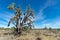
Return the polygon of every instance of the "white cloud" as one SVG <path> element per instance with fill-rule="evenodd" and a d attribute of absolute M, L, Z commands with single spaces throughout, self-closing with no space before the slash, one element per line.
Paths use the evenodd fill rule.
<path fill-rule="evenodd" d="M 43 21 L 41 25 L 38 27 L 43 28 L 46 26 L 49 28 L 49 27 L 54 28 L 60 28 L 60 17 L 58 17 L 52 20 L 47 20 Z M 50 21 L 51 21 L 51 22 L 50 23 Z"/>
<path fill-rule="evenodd" d="M 9 12 L 3 12 L 1 13 L 0 14 L 1 14 L 0 17 L 1 18 L 3 19 L 3 20 L 0 19 L 0 27 L 7 27 L 8 23 L 8 22 L 10 19 L 14 14 Z M 3 21 L 4 19 L 5 21 Z"/>
<path fill-rule="evenodd" d="M 39 13 L 36 15 L 35 21 L 42 20 L 46 19 L 45 18 L 45 15 L 43 13 L 44 9 L 46 9 L 48 7 L 53 6 L 57 4 L 56 0 L 47 0 L 44 4 L 40 9 Z"/>
<path fill-rule="evenodd" d="M 39 13 L 36 15 L 35 21 L 38 21 L 38 20 L 43 20 L 42 23 L 40 25 L 35 25 L 36 27 L 43 28 L 47 25 L 48 27 L 55 27 L 58 26 L 58 24 L 57 23 L 59 22 L 59 25 L 60 25 L 60 22 L 59 21 L 57 22 L 57 20 L 56 20 L 55 21 L 53 20 L 53 22 L 50 22 L 51 21 L 51 19 L 49 20 L 49 19 L 45 19 L 46 16 L 43 13 L 46 8 L 49 7 L 53 6 L 57 4 L 57 0 L 47 0 L 44 4 L 40 9 Z M 58 19 L 59 20 L 59 19 Z M 57 22 L 57 23 L 56 23 Z"/>
<path fill-rule="evenodd" d="M 13 13 L 7 12 L 2 12 L 4 13 L 0 13 L 1 14 L 0 17 L 1 18 L 7 21 L 9 21 L 9 20 L 13 15 Z"/>

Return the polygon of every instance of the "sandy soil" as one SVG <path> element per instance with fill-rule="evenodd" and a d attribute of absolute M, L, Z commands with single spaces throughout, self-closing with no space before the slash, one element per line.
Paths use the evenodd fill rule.
<path fill-rule="evenodd" d="M 52 32 L 50 32 L 46 30 L 36 30 L 29 32 L 31 33 L 26 33 L 20 36 L 16 35 L 18 36 L 14 36 L 13 34 L 7 34 L 12 32 L 13 31 L 9 30 L 10 31 L 6 30 L 0 30 L 0 40 L 36 40 L 38 37 L 42 39 L 43 40 L 57 40 L 57 35 L 59 35 Z"/>

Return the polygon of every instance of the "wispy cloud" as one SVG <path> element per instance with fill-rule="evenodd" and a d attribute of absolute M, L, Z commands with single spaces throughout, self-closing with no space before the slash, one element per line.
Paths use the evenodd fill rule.
<path fill-rule="evenodd" d="M 7 12 L 2 12 L 4 13 L 0 13 L 1 14 L 0 17 L 1 18 L 7 21 L 13 16 L 13 13 Z"/>
<path fill-rule="evenodd" d="M 37 21 L 40 20 L 44 20 L 45 19 L 45 15 L 43 13 L 44 10 L 48 7 L 56 5 L 57 1 L 56 3 L 56 0 L 48 0 L 44 3 L 45 4 L 41 6 L 43 7 L 41 7 L 39 12 L 36 16 L 35 20 Z"/>
<path fill-rule="evenodd" d="M 58 17 L 52 20 L 53 21 L 47 20 L 43 21 L 39 27 L 42 28 L 46 27 L 45 26 L 49 28 L 49 27 L 54 28 L 60 28 L 60 17 Z"/>
<path fill-rule="evenodd" d="M 7 27 L 8 23 L 8 22 L 10 19 L 14 14 L 9 12 L 4 12 L 0 13 L 1 14 L 0 17 L 1 18 L 3 19 L 0 19 L 0 27 L 3 26 L 3 27 Z"/>
<path fill-rule="evenodd" d="M 45 19 L 46 17 L 44 14 L 44 10 L 48 8 L 49 7 L 53 6 L 57 4 L 57 0 L 48 0 L 44 3 L 45 4 L 41 6 L 43 7 L 41 7 L 39 12 L 36 16 L 35 21 L 39 21 L 40 19 L 41 23 L 40 21 L 40 25 L 35 26 L 38 27 L 44 28 L 45 26 L 52 27 L 53 27 L 60 26 L 60 22 L 56 20 L 60 20 L 58 19 L 54 19 L 52 22 L 51 19 Z M 59 22 L 59 26 L 58 24 Z M 41 21 L 42 20 L 44 21 Z M 55 21 L 54 22 L 54 20 L 55 20 Z M 51 22 L 50 23 L 50 21 L 51 21 Z M 59 27 L 57 27 L 57 28 L 58 28 Z"/>

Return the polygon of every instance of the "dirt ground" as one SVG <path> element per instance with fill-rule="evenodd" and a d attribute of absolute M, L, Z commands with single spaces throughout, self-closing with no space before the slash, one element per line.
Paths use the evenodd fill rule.
<path fill-rule="evenodd" d="M 10 30 L 0 30 L 0 40 L 36 40 L 37 38 L 41 38 L 41 40 L 59 40 L 57 38 L 60 33 L 56 33 L 50 32 L 47 30 L 33 30 L 29 33 L 26 33 L 26 32 L 22 35 L 18 36 L 20 35 L 15 36 L 12 34 L 7 34 L 13 32 Z"/>

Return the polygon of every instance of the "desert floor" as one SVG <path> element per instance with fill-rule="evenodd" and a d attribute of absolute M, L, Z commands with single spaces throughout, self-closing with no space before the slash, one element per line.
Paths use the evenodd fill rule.
<path fill-rule="evenodd" d="M 0 40 L 36 40 L 38 37 L 42 39 L 40 40 L 58 40 L 59 38 L 60 33 L 56 31 L 54 32 L 55 31 L 43 30 L 31 30 L 29 33 L 23 32 L 25 34 L 23 34 L 19 36 L 20 35 L 14 36 L 15 35 L 10 33 L 13 31 L 9 30 L 0 30 Z"/>

